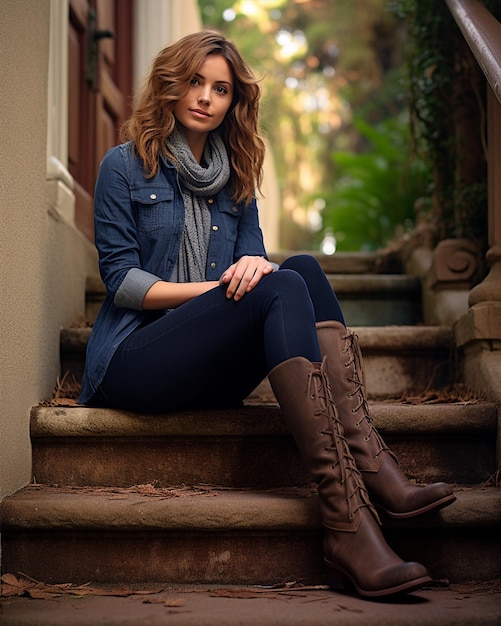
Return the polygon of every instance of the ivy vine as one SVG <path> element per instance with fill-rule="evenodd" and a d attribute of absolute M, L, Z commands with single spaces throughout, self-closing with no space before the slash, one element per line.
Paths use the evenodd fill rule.
<path fill-rule="evenodd" d="M 413 135 L 417 140 L 416 145 L 424 145 L 424 155 L 433 172 L 433 193 L 430 215 L 437 241 L 450 237 L 466 237 L 478 242 L 480 248 L 485 252 L 487 233 L 487 173 L 485 147 L 485 80 L 465 42 L 445 2 L 434 0 L 395 0 L 389 4 L 392 12 L 405 22 L 408 34 L 406 54 L 408 73 L 408 87 Z M 485 0 L 484 4 L 497 19 L 501 19 L 501 3 L 497 0 Z"/>

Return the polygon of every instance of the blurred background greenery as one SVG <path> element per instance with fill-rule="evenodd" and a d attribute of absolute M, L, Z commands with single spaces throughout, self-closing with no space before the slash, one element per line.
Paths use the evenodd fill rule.
<path fill-rule="evenodd" d="M 419 197 L 429 196 L 430 171 L 415 149 L 415 140 L 411 141 L 405 72 L 404 43 L 407 35 L 404 20 L 393 11 L 387 0 L 198 0 L 204 25 L 217 28 L 235 41 L 257 75 L 263 80 L 262 128 L 272 146 L 282 199 L 279 248 L 293 250 L 371 250 L 379 248 L 414 224 L 414 204 Z"/>

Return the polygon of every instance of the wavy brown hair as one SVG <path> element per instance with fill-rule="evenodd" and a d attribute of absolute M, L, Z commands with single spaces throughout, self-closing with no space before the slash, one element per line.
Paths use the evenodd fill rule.
<path fill-rule="evenodd" d="M 265 147 L 258 130 L 260 87 L 250 68 L 240 54 L 234 44 L 217 31 L 209 30 L 188 35 L 163 49 L 154 60 L 149 76 L 131 116 L 122 127 L 122 137 L 125 141 L 132 140 L 139 156 L 143 160 L 146 178 L 151 178 L 158 172 L 159 157 L 162 153 L 171 160 L 176 161 L 175 155 L 171 154 L 167 147 L 166 140 L 172 132 L 175 124 L 173 110 L 178 100 L 188 92 L 191 80 L 201 67 L 208 55 L 217 54 L 225 58 L 229 65 L 234 80 L 233 99 L 227 114 L 218 130 L 229 149 L 231 167 L 230 188 L 234 201 L 250 203 L 261 184 Z"/>

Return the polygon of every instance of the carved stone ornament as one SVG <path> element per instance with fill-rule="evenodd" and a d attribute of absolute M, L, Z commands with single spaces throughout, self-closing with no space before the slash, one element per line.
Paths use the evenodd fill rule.
<path fill-rule="evenodd" d="M 429 278 L 431 287 L 436 291 L 444 289 L 470 289 L 473 283 L 474 277 L 478 267 L 478 256 L 479 252 L 477 246 L 472 242 L 466 239 L 448 239 L 440 242 L 433 251 L 433 260 Z"/>

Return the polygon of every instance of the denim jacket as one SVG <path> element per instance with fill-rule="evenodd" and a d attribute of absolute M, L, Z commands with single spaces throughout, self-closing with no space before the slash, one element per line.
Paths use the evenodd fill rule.
<path fill-rule="evenodd" d="M 113 148 L 108 152 L 101 163 L 95 191 L 95 241 L 99 256 L 99 270 L 106 289 L 106 296 L 98 315 L 88 343 L 85 368 L 79 403 L 89 403 L 103 379 L 112 357 L 121 342 L 152 313 L 142 311 L 143 299 L 150 287 L 159 280 L 169 281 L 177 260 L 184 224 L 184 206 L 175 165 L 166 159 L 161 158 L 159 170 L 153 178 L 145 179 L 142 161 L 135 155 L 131 142 Z M 206 280 L 217 280 L 228 267 L 244 255 L 266 256 L 255 199 L 249 205 L 234 203 L 226 187 L 212 197 L 206 199 L 211 216 L 211 224 L 206 271 Z"/>

